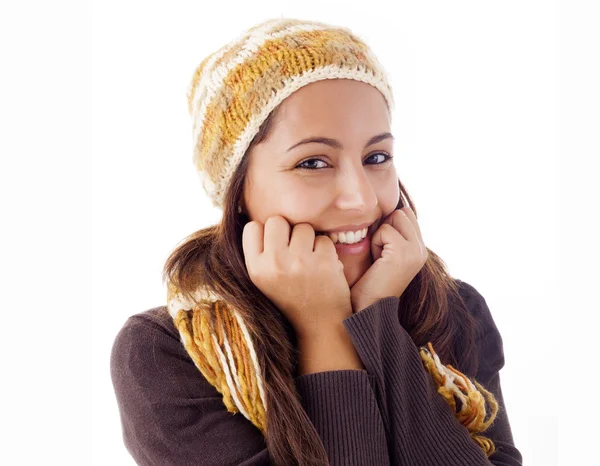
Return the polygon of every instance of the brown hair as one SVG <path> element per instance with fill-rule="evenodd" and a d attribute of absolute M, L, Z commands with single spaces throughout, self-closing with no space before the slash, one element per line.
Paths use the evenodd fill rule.
<path fill-rule="evenodd" d="M 296 342 L 294 330 L 285 317 L 261 292 L 250 279 L 245 264 L 242 243 L 243 227 L 250 220 L 245 213 L 238 213 L 237 206 L 242 203 L 250 150 L 268 137 L 277 108 L 261 126 L 237 168 L 226 194 L 221 223 L 200 230 L 187 237 L 168 257 L 163 270 L 163 280 L 173 282 L 184 295 L 190 296 L 199 284 L 214 290 L 238 311 L 253 338 L 259 364 L 262 369 L 266 398 L 268 406 L 265 438 L 268 450 L 275 465 L 329 465 L 325 450 L 317 432 L 302 406 L 293 380 L 296 375 Z M 418 347 L 432 344 L 441 360 L 470 374 L 477 366 L 477 354 L 474 350 L 475 322 L 459 293 L 457 284 L 449 274 L 441 258 L 429 249 L 427 262 L 400 297 L 399 321 Z M 400 197 L 397 208 L 404 206 L 404 199 L 417 216 L 417 210 L 399 179 Z"/>

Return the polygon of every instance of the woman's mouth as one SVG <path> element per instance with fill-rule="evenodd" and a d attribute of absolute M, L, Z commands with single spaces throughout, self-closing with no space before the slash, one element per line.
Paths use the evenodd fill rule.
<path fill-rule="evenodd" d="M 370 251 L 370 245 L 371 239 L 376 222 L 373 222 L 372 224 L 358 231 L 339 232 L 317 232 L 316 235 L 327 235 L 334 243 L 338 254 L 363 254 L 366 252 Z"/>
<path fill-rule="evenodd" d="M 366 227 L 361 230 L 356 231 L 338 232 L 329 233 L 321 232 L 317 233 L 317 235 L 324 235 L 329 236 L 332 241 L 336 244 L 356 244 L 363 240 L 368 234 L 369 228 L 370 227 Z"/>

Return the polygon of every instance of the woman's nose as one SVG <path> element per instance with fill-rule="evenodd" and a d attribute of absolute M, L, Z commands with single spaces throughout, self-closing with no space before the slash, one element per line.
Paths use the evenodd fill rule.
<path fill-rule="evenodd" d="M 364 168 L 361 165 L 358 169 L 354 167 L 347 169 L 339 175 L 337 188 L 338 206 L 345 210 L 354 209 L 367 212 L 373 209 L 377 204 L 377 198 L 375 189 Z"/>

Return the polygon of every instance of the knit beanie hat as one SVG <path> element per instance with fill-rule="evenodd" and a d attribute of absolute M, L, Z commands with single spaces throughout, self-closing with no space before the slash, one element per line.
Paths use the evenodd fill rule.
<path fill-rule="evenodd" d="M 320 80 L 341 78 L 362 81 L 376 87 L 385 98 L 391 116 L 393 109 L 392 91 L 382 67 L 365 43 L 348 29 L 319 22 L 277 18 L 260 23 L 205 58 L 196 69 L 187 92 L 188 109 L 193 121 L 193 161 L 202 181 L 202 185 L 215 207 L 223 208 L 224 197 L 233 174 L 262 123 L 283 100 L 301 87 Z M 236 309 L 211 290 L 200 285 L 191 296 L 184 296 L 173 283 L 168 282 L 167 307 L 187 352 L 204 377 L 223 395 L 223 403 L 231 413 L 241 413 L 265 434 L 267 405 L 262 374 L 254 344 L 253 334 Z M 498 406 L 493 394 L 452 367 L 443 365 L 430 343 L 419 350 L 425 367 L 432 375 L 439 393 L 452 408 L 456 417 L 469 431 L 473 440 L 481 446 L 488 456 L 494 451 L 493 441 L 480 435 L 494 420 Z M 493 411 L 486 421 L 485 395 Z M 461 401 L 461 408 L 456 412 L 456 399 Z"/>
<path fill-rule="evenodd" d="M 392 91 L 383 68 L 369 48 L 352 32 L 345 28 L 314 21 L 302 21 L 294 19 L 272 19 L 254 26 L 233 41 L 206 57 L 196 69 L 187 91 L 188 109 L 193 122 L 193 162 L 202 182 L 203 187 L 215 207 L 223 208 L 224 195 L 234 172 L 261 125 L 272 111 L 285 99 L 298 89 L 316 81 L 341 78 L 361 81 L 370 84 L 379 90 L 385 98 L 391 115 L 394 107 Z"/>

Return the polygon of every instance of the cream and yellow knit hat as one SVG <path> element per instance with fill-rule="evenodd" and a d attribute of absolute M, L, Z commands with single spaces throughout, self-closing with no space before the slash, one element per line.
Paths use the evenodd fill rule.
<path fill-rule="evenodd" d="M 205 190 L 215 207 L 223 208 L 224 197 L 231 178 L 254 136 L 271 111 L 296 90 L 313 82 L 328 79 L 351 79 L 371 84 L 384 95 L 391 116 L 394 107 L 392 91 L 383 68 L 367 45 L 348 29 L 319 22 L 280 18 L 265 21 L 251 28 L 233 41 L 206 57 L 195 70 L 187 92 L 188 109 L 193 122 L 193 161 Z"/>

